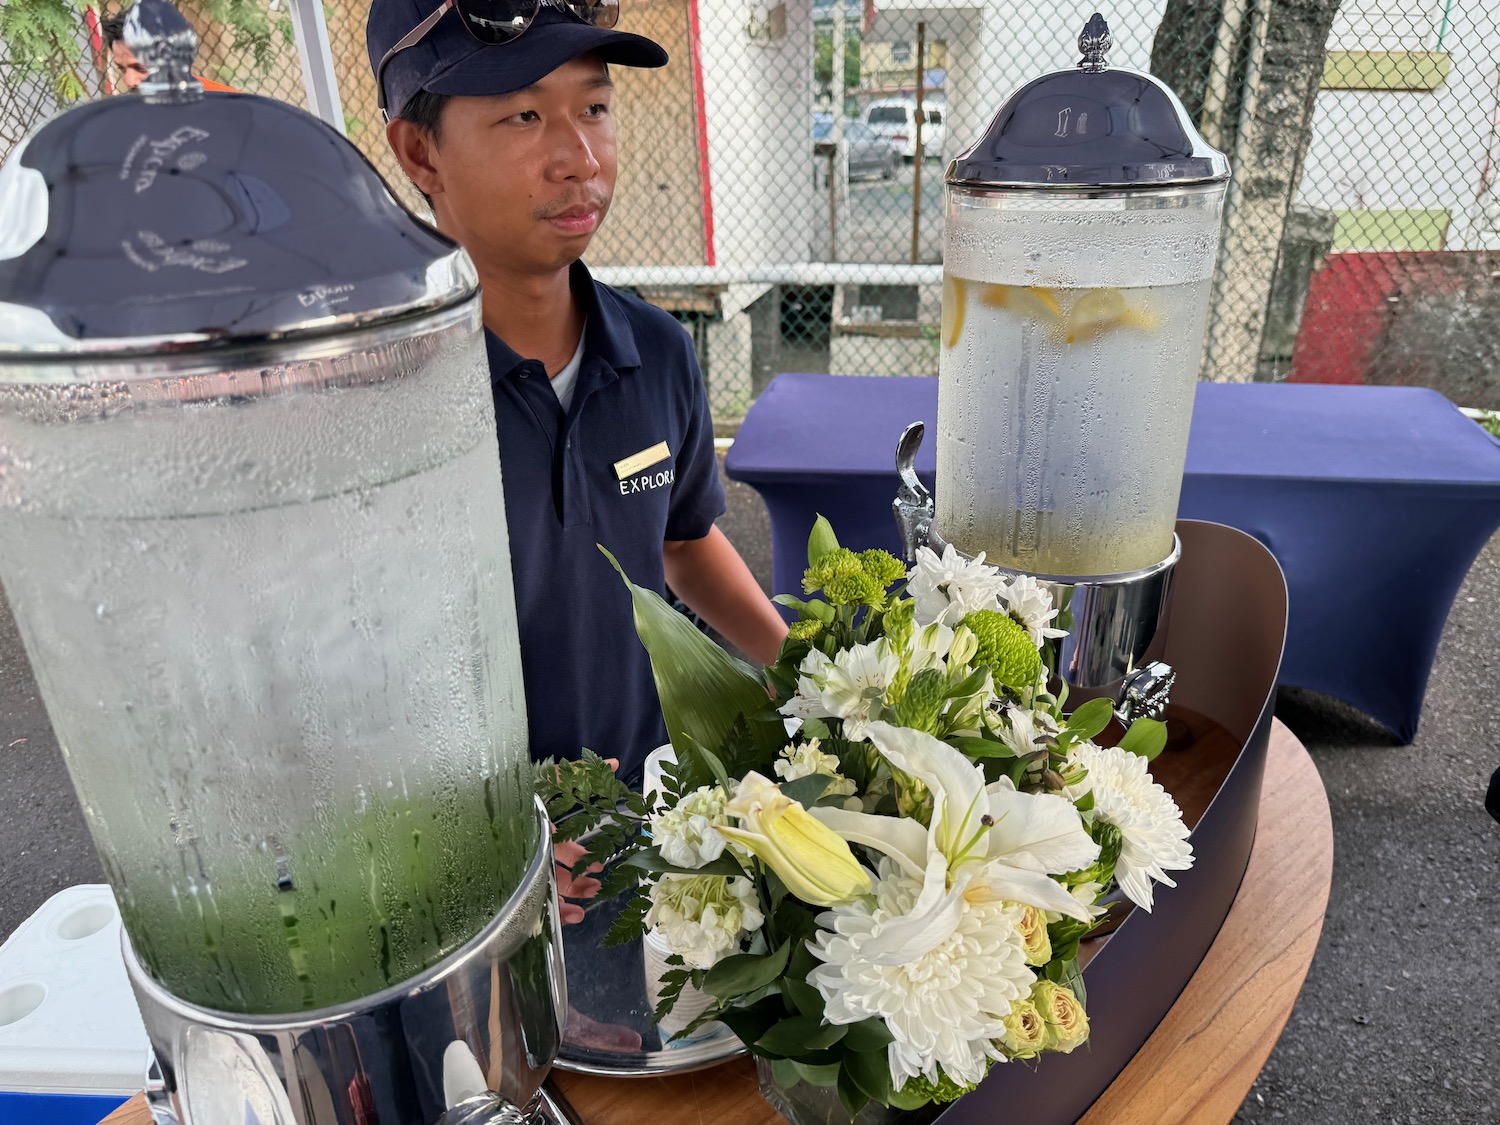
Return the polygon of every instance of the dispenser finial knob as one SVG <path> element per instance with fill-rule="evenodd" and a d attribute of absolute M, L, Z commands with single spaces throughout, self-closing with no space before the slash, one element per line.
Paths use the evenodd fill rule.
<path fill-rule="evenodd" d="M 148 102 L 184 102 L 197 100 L 203 93 L 203 85 L 191 74 L 198 44 L 196 35 L 188 22 L 168 0 L 138 0 L 131 9 L 124 26 L 126 44 L 150 74 L 138 89 Z"/>
<path fill-rule="evenodd" d="M 1100 13 L 1095 12 L 1087 22 L 1078 40 L 1078 45 L 1082 56 L 1079 63 L 1080 68 L 1088 72 L 1098 72 L 1104 70 L 1106 65 L 1105 56 L 1112 46 L 1112 39 L 1106 21 Z"/>

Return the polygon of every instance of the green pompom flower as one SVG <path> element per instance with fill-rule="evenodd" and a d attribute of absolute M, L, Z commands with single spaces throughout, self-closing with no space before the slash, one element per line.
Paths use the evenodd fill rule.
<path fill-rule="evenodd" d="M 882 549 L 871 549 L 860 553 L 859 560 L 866 574 L 879 583 L 883 589 L 906 577 L 906 568 L 899 559 Z"/>
<path fill-rule="evenodd" d="M 977 661 L 989 666 L 996 683 L 1020 692 L 1035 687 L 1041 673 L 1041 655 L 1026 629 L 1007 615 L 993 610 L 979 610 L 966 615 L 961 623 L 973 633 L 977 641 Z"/>
<path fill-rule="evenodd" d="M 810 641 L 817 637 L 823 628 L 823 623 L 815 618 L 807 618 L 792 623 L 788 630 L 788 639 L 794 641 Z"/>
<path fill-rule="evenodd" d="M 940 1081 L 934 1085 L 921 1075 L 909 1077 L 900 1090 L 901 1099 L 916 1104 L 919 1100 L 943 1104 L 952 1102 L 973 1090 L 975 1086 L 962 1086 L 949 1077 L 939 1065 L 938 1072 Z"/>
<path fill-rule="evenodd" d="M 892 721 L 895 725 L 913 728 L 930 733 L 936 733 L 936 726 L 946 697 L 947 679 L 943 672 L 936 669 L 924 669 L 913 676 L 893 709 Z"/>
<path fill-rule="evenodd" d="M 857 554 L 845 548 L 837 548 L 828 552 L 804 572 L 803 589 L 808 594 L 820 592 L 829 603 L 836 606 L 851 605 L 864 605 L 876 610 L 884 609 L 887 601 L 886 588 L 906 574 L 900 562 L 883 550 L 870 550 Z"/>

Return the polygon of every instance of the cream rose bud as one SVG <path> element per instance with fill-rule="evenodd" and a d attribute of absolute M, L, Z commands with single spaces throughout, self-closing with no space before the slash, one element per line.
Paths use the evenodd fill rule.
<path fill-rule="evenodd" d="M 656 814 L 651 818 L 650 829 L 652 840 L 660 850 L 663 859 L 677 867 L 697 869 L 717 859 L 725 849 L 725 838 L 716 831 L 717 826 L 728 823 L 725 807 L 727 796 L 722 788 L 704 786 L 685 796 L 673 807 Z"/>
<path fill-rule="evenodd" d="M 1036 1005 L 1027 997 L 1012 1001 L 1010 1012 L 1003 1019 L 1005 1033 L 998 1042 L 999 1049 L 1010 1059 L 1026 1059 L 1033 1058 L 1044 1050 L 1048 1034 L 1047 1025 Z"/>
<path fill-rule="evenodd" d="M 1026 906 L 1020 927 L 1027 963 L 1033 966 L 1046 965 L 1052 959 L 1052 949 L 1047 929 L 1048 921 L 1047 912 L 1032 906 Z"/>
<path fill-rule="evenodd" d="M 1083 1006 L 1068 987 L 1041 979 L 1034 986 L 1030 997 L 1045 1021 L 1047 1028 L 1046 1050 L 1067 1053 L 1088 1040 L 1089 1032 L 1088 1020 Z"/>
<path fill-rule="evenodd" d="M 829 907 L 871 892 L 871 879 L 852 854 L 848 843 L 808 813 L 803 806 L 782 794 L 778 786 L 752 770 L 739 782 L 733 799 L 726 806 L 726 813 L 741 820 L 741 828 L 721 826 L 716 830 L 766 864 L 797 898 L 812 905 Z"/>

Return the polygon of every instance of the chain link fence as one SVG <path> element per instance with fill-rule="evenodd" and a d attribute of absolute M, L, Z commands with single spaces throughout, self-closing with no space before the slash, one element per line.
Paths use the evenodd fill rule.
<path fill-rule="evenodd" d="M 660 71 L 616 70 L 621 167 L 614 208 L 587 256 L 597 274 L 673 312 L 695 337 L 719 423 L 729 430 L 775 373 L 792 370 L 901 375 L 937 372 L 945 167 L 1024 80 L 1077 62 L 1076 38 L 1096 2 L 942 4 L 915 0 L 624 0 L 621 26 L 663 42 L 673 61 Z M 1410 383 L 1435 386 L 1463 405 L 1500 407 L 1500 204 L 1496 200 L 1500 5 L 1480 0 L 1121 0 L 1109 9 L 1113 64 L 1154 71 L 1177 90 L 1202 131 L 1234 164 L 1202 374 L 1207 378 Z M 0 11 L 0 155 L 62 103 L 105 93 L 116 79 L 96 43 L 97 12 L 67 0 L 6 0 Z M 307 53 L 289 0 L 181 0 L 201 39 L 199 73 L 220 83 L 309 107 Z M 387 150 L 363 43 L 368 0 L 333 0 L 321 6 L 344 128 L 410 206 L 423 207 Z"/>

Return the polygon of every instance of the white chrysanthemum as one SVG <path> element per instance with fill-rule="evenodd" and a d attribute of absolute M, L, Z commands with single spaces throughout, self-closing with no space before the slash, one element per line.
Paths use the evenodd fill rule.
<path fill-rule="evenodd" d="M 787 744 L 774 764 L 775 773 L 787 782 L 820 773 L 834 779 L 824 795 L 849 796 L 857 792 L 855 783 L 839 773 L 839 760 L 836 756 L 822 751 L 819 739 L 814 738 L 801 745 Z"/>
<path fill-rule="evenodd" d="M 1068 632 L 1048 625 L 1058 614 L 1049 589 L 1032 575 L 1020 575 L 1012 577 L 1003 596 L 1009 615 L 1025 628 L 1036 645 L 1040 647 L 1046 639 L 1053 639 L 1066 636 Z"/>
<path fill-rule="evenodd" d="M 650 823 L 651 838 L 665 860 L 675 866 L 695 869 L 710 863 L 722 854 L 726 840 L 713 827 L 730 823 L 724 810 L 727 796 L 722 788 L 704 786 L 685 796 L 674 806 L 652 816 Z"/>
<path fill-rule="evenodd" d="M 652 904 L 645 916 L 645 925 L 659 934 L 673 953 L 681 955 L 688 966 L 700 969 L 710 968 L 722 958 L 739 950 L 743 939 L 764 924 L 753 881 L 748 878 L 699 875 L 663 874 L 652 884 L 649 893 Z"/>
<path fill-rule="evenodd" d="M 967 613 L 982 610 L 1000 610 L 1008 585 L 1006 578 L 992 567 L 984 565 L 982 552 L 972 560 L 964 559 L 949 543 L 940 557 L 926 545 L 918 549 L 915 563 L 908 576 L 907 595 L 914 600 L 915 623 L 919 626 L 935 622 L 955 627 Z"/>
<path fill-rule="evenodd" d="M 1086 742 L 1070 753 L 1069 760 L 1089 771 L 1084 780 L 1064 790 L 1073 801 L 1092 791 L 1100 819 L 1120 829 L 1122 846 L 1115 874 L 1121 889 L 1131 901 L 1149 912 L 1153 904 L 1153 880 L 1172 886 L 1177 885 L 1165 872 L 1188 870 L 1193 864 L 1192 846 L 1187 842 L 1189 833 L 1176 802 L 1150 775 L 1146 758 L 1117 748 L 1104 748 Z"/>
<path fill-rule="evenodd" d="M 883 1018 L 895 1039 L 888 1048 L 888 1061 L 895 1089 L 917 1074 L 936 1084 L 938 1065 L 958 1085 L 972 1085 L 983 1077 L 990 1061 L 1004 1058 L 995 1043 L 1005 1035 L 1004 1020 L 1016 1000 L 1027 995 L 1036 977 L 1028 967 L 1021 927 L 1025 907 L 1000 901 L 965 904 L 954 932 L 925 953 L 899 965 L 879 964 L 861 951 L 888 924 L 911 915 L 923 887 L 922 881 L 901 871 L 892 861 L 882 858 L 873 908 L 867 897 L 818 915 L 820 930 L 810 948 L 823 963 L 808 978 L 826 1000 L 825 1014 L 830 1023 L 847 1024 L 873 1017 Z"/>
<path fill-rule="evenodd" d="M 815 649 L 801 664 L 797 695 L 781 708 L 781 713 L 790 717 L 807 718 L 835 717 L 843 720 L 845 736 L 854 741 L 863 740 L 866 723 L 879 717 L 885 693 L 900 669 L 900 660 L 883 637 L 870 644 L 860 644 L 839 652 L 831 662 Z"/>

